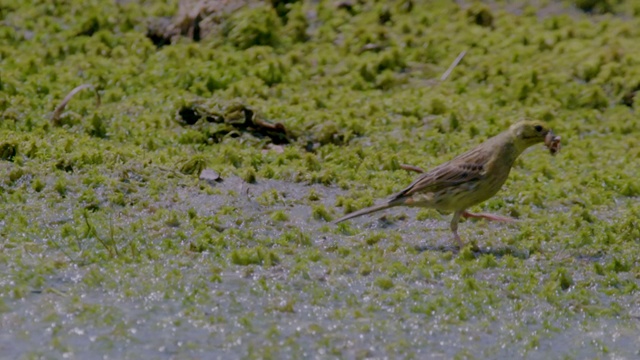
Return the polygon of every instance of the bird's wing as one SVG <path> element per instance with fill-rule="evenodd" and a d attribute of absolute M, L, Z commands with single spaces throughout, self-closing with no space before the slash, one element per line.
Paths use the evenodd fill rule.
<path fill-rule="evenodd" d="M 421 192 L 435 192 L 446 188 L 464 183 L 480 180 L 486 172 L 487 166 L 490 160 L 489 154 L 482 148 L 476 148 L 449 161 L 436 167 L 422 175 L 406 188 L 391 197 L 391 201 Z"/>

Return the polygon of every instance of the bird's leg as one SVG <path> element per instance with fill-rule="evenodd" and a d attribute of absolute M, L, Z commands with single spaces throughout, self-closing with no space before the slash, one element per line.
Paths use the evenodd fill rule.
<path fill-rule="evenodd" d="M 461 213 L 462 217 L 467 218 L 481 218 L 494 221 L 507 222 L 515 222 L 516 220 L 512 218 L 491 214 L 485 213 L 472 213 L 465 210 Z"/>
<path fill-rule="evenodd" d="M 462 210 L 464 211 L 456 211 L 453 216 L 450 226 L 454 236 L 454 239 L 457 243 L 460 249 L 464 248 L 463 247 L 463 243 L 457 231 L 458 227 L 458 225 L 461 215 L 466 211 Z"/>

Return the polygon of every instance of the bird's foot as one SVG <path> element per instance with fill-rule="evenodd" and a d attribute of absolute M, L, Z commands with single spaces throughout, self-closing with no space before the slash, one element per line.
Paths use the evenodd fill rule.
<path fill-rule="evenodd" d="M 454 239 L 456 242 L 459 248 L 459 250 L 462 250 L 464 248 L 464 244 L 461 239 L 456 230 L 452 233 L 454 234 Z"/>
<path fill-rule="evenodd" d="M 473 213 L 466 211 L 464 211 L 461 215 L 465 218 L 481 218 L 493 221 L 508 222 L 516 222 L 517 220 L 512 218 L 486 213 Z"/>

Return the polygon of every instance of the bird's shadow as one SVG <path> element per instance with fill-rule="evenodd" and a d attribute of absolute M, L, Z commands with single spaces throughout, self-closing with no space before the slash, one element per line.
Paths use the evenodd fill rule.
<path fill-rule="evenodd" d="M 489 248 L 479 248 L 476 244 L 471 244 L 471 252 L 477 257 L 481 255 L 492 255 L 497 258 L 500 258 L 507 255 L 521 259 L 528 259 L 531 255 L 529 250 L 525 249 L 519 249 L 512 246 L 501 246 Z M 461 251 L 456 245 L 435 245 L 425 244 L 423 245 L 418 245 L 414 248 L 419 252 L 429 251 L 450 252 L 457 254 Z"/>

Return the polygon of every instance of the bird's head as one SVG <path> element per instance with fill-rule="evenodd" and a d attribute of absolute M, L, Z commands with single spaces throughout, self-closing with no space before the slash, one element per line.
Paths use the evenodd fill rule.
<path fill-rule="evenodd" d="M 510 127 L 510 131 L 513 137 L 515 146 L 521 151 L 522 151 L 531 146 L 538 143 L 544 142 L 548 134 L 554 135 L 553 134 L 547 125 L 540 121 L 520 121 Z"/>

